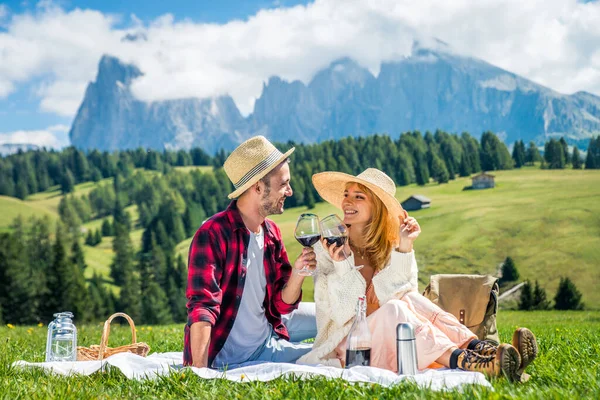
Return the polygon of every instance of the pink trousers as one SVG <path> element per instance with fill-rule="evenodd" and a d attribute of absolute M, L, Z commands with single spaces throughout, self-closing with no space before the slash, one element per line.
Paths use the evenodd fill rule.
<path fill-rule="evenodd" d="M 477 339 L 476 335 L 458 321 L 456 317 L 445 311 L 417 292 L 410 292 L 399 299 L 394 299 L 382 305 L 367 318 L 372 337 L 371 366 L 386 369 L 397 372 L 396 335 L 396 328 L 399 323 L 410 322 L 415 328 L 418 367 L 419 371 L 425 369 L 437 360 L 440 356 L 453 347 L 463 348 L 473 339 Z M 339 354 L 345 354 L 345 339 L 338 347 Z"/>

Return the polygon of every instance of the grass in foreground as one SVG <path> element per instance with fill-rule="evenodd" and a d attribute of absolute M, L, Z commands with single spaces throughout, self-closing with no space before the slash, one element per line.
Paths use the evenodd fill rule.
<path fill-rule="evenodd" d="M 494 390 L 478 387 L 467 387 L 462 391 L 433 392 L 407 384 L 386 388 L 373 384 L 350 384 L 341 380 L 316 379 L 304 381 L 292 378 L 280 379 L 269 382 L 234 383 L 224 380 L 203 380 L 187 370 L 152 381 L 135 381 L 126 379 L 120 372 L 114 370 L 104 374 L 97 373 L 88 377 L 59 377 L 46 374 L 38 370 L 22 370 L 9 367 L 14 360 L 43 361 L 47 327 L 0 327 L 0 398 L 139 398 L 143 397 L 170 398 L 235 398 L 242 399 L 303 398 L 311 399 L 332 398 L 444 398 L 567 398 L 600 398 L 600 344 L 596 336 L 600 328 L 600 312 L 508 312 L 501 311 L 499 315 L 500 333 L 504 341 L 510 340 L 513 330 L 520 326 L 527 326 L 537 334 L 541 355 L 527 371 L 533 376 L 526 384 L 512 384 L 502 379 L 492 381 Z M 149 343 L 153 352 L 182 351 L 182 324 L 168 326 L 138 327 L 138 340 Z M 79 345 L 99 344 L 102 324 L 79 326 Z M 128 343 L 130 333 L 128 326 L 111 328 L 111 347 Z"/>

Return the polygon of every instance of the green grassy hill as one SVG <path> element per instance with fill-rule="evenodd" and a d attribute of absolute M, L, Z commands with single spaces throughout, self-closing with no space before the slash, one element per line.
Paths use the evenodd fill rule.
<path fill-rule="evenodd" d="M 508 255 L 514 259 L 522 279 L 538 280 L 546 290 L 549 298 L 554 297 L 561 276 L 570 276 L 582 293 L 586 307 L 600 309 L 600 293 L 597 289 L 600 281 L 600 171 L 549 171 L 531 167 L 518 170 L 494 172 L 497 188 L 485 190 L 462 190 L 471 185 L 471 179 L 460 178 L 443 185 L 432 184 L 422 187 L 414 185 L 398 188 L 397 197 L 401 202 L 412 194 L 420 194 L 431 198 L 431 208 L 410 213 L 420 222 L 422 234 L 414 244 L 420 272 L 420 288 L 424 289 L 433 273 L 461 273 L 496 274 L 500 265 Z M 294 239 L 293 232 L 297 218 L 306 208 L 287 209 L 284 214 L 272 217 L 281 228 L 290 259 L 294 260 L 302 248 Z M 328 204 L 320 203 L 311 211 L 323 217 L 338 211 Z M 312 299 L 312 280 L 305 280 L 305 299 Z M 187 256 L 190 239 L 178 245 L 178 251 Z"/>
<path fill-rule="evenodd" d="M 461 178 L 444 185 L 431 184 L 424 187 L 412 186 L 398 188 L 397 196 L 401 201 L 413 194 L 425 195 L 432 200 L 431 208 L 410 213 L 420 221 L 423 232 L 415 244 L 420 273 L 420 287 L 424 288 L 433 273 L 469 273 L 496 274 L 500 263 L 509 255 L 514 259 L 522 279 L 539 280 L 550 298 L 554 296 L 560 277 L 569 276 L 583 294 L 583 299 L 587 308 L 600 309 L 600 293 L 597 289 L 600 281 L 600 171 L 573 170 L 551 171 L 534 168 L 525 168 L 520 170 L 494 172 L 497 188 L 477 191 L 462 189 L 471 183 L 470 179 Z M 0 229 L 6 229 L 16 214 L 48 213 L 55 216 L 60 194 L 55 190 L 31 196 L 24 202 L 12 198 L 0 197 L 0 205 L 4 212 L 0 216 Z M 86 261 L 90 268 L 86 271 L 91 275 L 95 270 L 107 275 L 112 257 L 112 238 L 104 238 L 102 243 L 94 248 L 85 246 Z M 301 248 L 293 237 L 294 226 L 299 214 L 305 212 L 306 208 L 287 209 L 284 214 L 273 218 L 281 228 L 290 258 L 294 260 Z M 311 211 L 323 217 L 337 211 L 328 204 L 320 203 Z M 177 245 L 177 251 L 186 258 L 191 238 Z M 312 299 L 312 279 L 306 279 L 304 299 Z M 142 229 L 132 231 L 132 241 L 136 247 L 140 245 Z M 93 183 L 77 185 L 77 195 L 92 189 Z M 100 228 L 101 220 L 85 223 L 84 228 Z M 133 220 L 137 220 L 137 209 L 129 207 Z"/>
<path fill-rule="evenodd" d="M 23 201 L 14 197 L 0 196 L 0 232 L 7 231 L 15 218 L 20 215 L 22 217 L 26 219 L 34 215 L 39 217 L 40 216 L 47 215 L 53 219 L 58 218 L 57 212 L 53 212 L 37 202 Z"/>

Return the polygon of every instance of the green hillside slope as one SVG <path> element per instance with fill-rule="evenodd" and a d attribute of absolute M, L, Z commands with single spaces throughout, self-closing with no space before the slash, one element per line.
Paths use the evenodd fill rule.
<path fill-rule="evenodd" d="M 460 191 L 469 182 L 462 179 L 447 185 L 408 190 L 402 190 L 402 198 L 414 191 L 432 198 L 432 208 L 413 213 L 421 222 L 423 234 L 416 244 L 421 275 L 420 282 L 427 282 L 427 275 L 438 273 L 495 273 L 499 264 L 509 255 L 514 259 L 522 279 L 538 280 L 552 298 L 562 275 L 570 277 L 581 291 L 588 306 L 596 308 L 600 307 L 600 294 L 597 290 L 600 279 L 600 193 L 600 175 L 594 171 L 548 171 L 536 169 L 527 169 L 522 171 L 505 171 L 496 173 L 496 188 L 480 191 Z"/>
<path fill-rule="evenodd" d="M 421 194 L 432 199 L 431 208 L 410 213 L 421 222 L 422 234 L 414 245 L 420 272 L 420 289 L 424 288 L 433 273 L 469 273 L 496 274 L 500 265 L 507 255 L 514 259 L 522 279 L 538 280 L 546 290 L 549 297 L 553 297 L 561 276 L 569 276 L 581 291 L 587 307 L 596 309 L 600 308 L 600 293 L 597 289 L 600 282 L 600 172 L 581 170 L 552 171 L 535 168 L 526 168 L 519 170 L 494 172 L 497 188 L 477 191 L 462 189 L 471 184 L 470 179 L 460 178 L 443 185 L 432 184 L 421 188 L 415 185 L 398 188 L 397 197 L 402 201 L 413 194 Z M 273 217 L 282 230 L 290 259 L 294 260 L 302 247 L 292 237 L 297 216 L 306 208 L 287 209 L 283 215 Z M 338 210 L 321 202 L 311 211 L 323 217 Z M 305 285 L 305 298 L 312 298 L 312 280 L 307 279 Z M 187 256 L 190 239 L 178 245 L 178 251 Z"/>
<path fill-rule="evenodd" d="M 444 185 L 433 184 L 422 187 L 413 185 L 399 188 L 397 196 L 401 201 L 413 194 L 421 194 L 432 199 L 431 208 L 410 213 L 420 221 L 423 232 L 415 244 L 420 273 L 420 288 L 424 288 L 432 273 L 483 273 L 496 274 L 500 263 L 508 256 L 513 257 L 522 279 L 538 280 L 550 297 L 554 296 L 560 277 L 568 275 L 582 292 L 586 307 L 600 310 L 600 293 L 597 289 L 600 282 L 600 171 L 586 170 L 541 170 L 537 168 L 525 168 L 520 170 L 494 172 L 497 188 L 479 191 L 462 190 L 471 183 L 469 179 L 461 178 Z M 55 191 L 31 196 L 26 202 L 0 196 L 0 229 L 5 229 L 17 214 L 52 213 L 61 198 Z M 306 208 L 295 208 L 273 218 L 281 228 L 290 258 L 295 259 L 301 247 L 292 236 L 297 217 Z M 86 261 L 91 267 L 88 272 L 98 271 L 107 274 L 112 257 L 111 240 L 105 237 L 103 243 L 96 248 L 86 248 Z M 312 211 L 323 217 L 337 210 L 321 202 Z M 176 250 L 186 258 L 191 238 L 180 243 Z M 305 286 L 305 299 L 312 299 L 312 280 L 307 278 Z M 142 231 L 138 229 L 132 233 L 132 241 L 138 248 Z M 91 221 L 83 227 L 95 229 L 100 228 L 101 221 Z M 89 191 L 93 184 L 87 183 L 78 188 L 77 193 Z M 137 220 L 137 210 L 131 206 L 132 220 Z"/>
<path fill-rule="evenodd" d="M 57 213 L 49 210 L 36 202 L 23 201 L 14 197 L 0 196 L 0 231 L 8 230 L 14 219 L 18 217 L 19 215 L 26 219 L 27 218 L 34 215 L 39 217 L 44 215 L 48 215 L 53 219 L 58 217 Z"/>

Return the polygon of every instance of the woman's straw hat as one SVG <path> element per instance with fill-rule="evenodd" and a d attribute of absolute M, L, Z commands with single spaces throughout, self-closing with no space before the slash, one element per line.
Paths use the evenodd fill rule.
<path fill-rule="evenodd" d="M 387 209 L 390 217 L 395 223 L 400 215 L 405 217 L 406 213 L 398 201 L 395 197 L 396 187 L 392 179 L 380 170 L 373 168 L 369 168 L 357 176 L 347 174 L 339 172 L 323 172 L 312 175 L 312 181 L 318 193 L 324 200 L 341 209 L 344 196 L 344 192 L 348 183 L 360 183 L 368 188 L 380 199 Z"/>
<path fill-rule="evenodd" d="M 234 191 L 227 196 L 231 199 L 238 197 L 286 159 L 296 148 L 292 148 L 283 154 L 263 136 L 256 136 L 247 140 L 238 146 L 229 156 L 224 164 L 224 169 L 228 177 L 235 187 Z"/>

